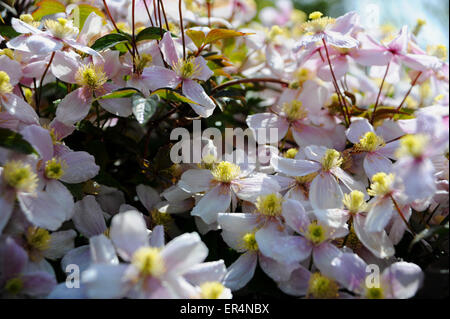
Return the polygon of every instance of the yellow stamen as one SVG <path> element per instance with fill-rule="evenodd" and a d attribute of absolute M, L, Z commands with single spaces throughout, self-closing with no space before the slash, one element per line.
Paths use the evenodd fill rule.
<path fill-rule="evenodd" d="M 9 293 L 13 295 L 16 295 L 21 292 L 24 286 L 23 282 L 21 278 L 16 277 L 8 280 L 5 285 L 5 290 Z"/>
<path fill-rule="evenodd" d="M 389 174 L 389 175 L 383 172 L 375 173 L 372 177 L 372 183 L 370 187 L 367 191 L 369 195 L 374 196 L 383 196 L 391 192 L 393 183 L 395 178 L 393 174 Z"/>
<path fill-rule="evenodd" d="M 235 179 L 240 175 L 241 171 L 239 166 L 232 163 L 226 161 L 222 161 L 216 165 L 212 171 L 212 174 L 215 180 L 224 183 L 229 183 Z"/>
<path fill-rule="evenodd" d="M 8 74 L 6 72 L 2 71 L 0 71 L 0 94 L 4 94 L 11 93 L 13 89 L 13 88 L 10 82 L 10 78 Z"/>
<path fill-rule="evenodd" d="M 99 89 L 101 87 L 106 83 L 107 77 L 103 70 L 101 66 L 94 65 L 90 62 L 89 64 L 81 66 L 78 70 L 75 76 L 76 82 L 81 86 L 86 86 L 93 90 Z"/>
<path fill-rule="evenodd" d="M 343 162 L 343 159 L 340 153 L 334 149 L 327 149 L 326 153 L 321 160 L 323 170 L 328 171 L 333 168 L 340 167 Z"/>
<path fill-rule="evenodd" d="M 298 149 L 294 148 L 292 148 L 288 149 L 284 154 L 284 157 L 287 158 L 294 159 L 298 152 Z"/>
<path fill-rule="evenodd" d="M 297 120 L 303 119 L 308 115 L 307 111 L 303 106 L 301 101 L 294 100 L 288 103 L 284 103 L 282 107 L 283 112 L 285 113 L 287 118 L 292 121 Z"/>
<path fill-rule="evenodd" d="M 372 288 L 368 288 L 366 291 L 366 297 L 369 299 L 383 299 L 384 297 L 384 293 L 382 289 L 383 288 L 378 288 L 374 287 Z"/>
<path fill-rule="evenodd" d="M 400 146 L 397 150 L 396 155 L 398 157 L 411 156 L 417 158 L 422 156 L 429 141 L 429 137 L 425 135 L 419 134 L 411 135 L 410 134 L 403 136 L 400 140 Z"/>
<path fill-rule="evenodd" d="M 74 27 L 72 21 L 69 21 L 63 18 L 59 18 L 55 21 L 56 20 L 45 20 L 43 25 L 47 28 L 46 29 L 50 31 L 54 37 L 62 39 L 68 37 L 75 35 L 77 35 L 79 31 L 78 28 Z"/>
<path fill-rule="evenodd" d="M 20 15 L 19 19 L 24 22 L 36 28 L 39 27 L 40 23 L 39 21 L 34 21 L 34 19 L 32 15 L 30 14 L 24 14 Z"/>
<path fill-rule="evenodd" d="M 343 204 L 344 204 L 347 209 L 352 213 L 356 213 L 365 211 L 367 205 L 364 199 L 364 194 L 361 192 L 357 190 L 353 190 L 350 194 L 344 194 Z"/>
<path fill-rule="evenodd" d="M 50 179 L 59 179 L 64 175 L 66 168 L 67 170 L 67 165 L 63 160 L 55 158 L 51 158 L 53 159 L 46 161 L 45 166 L 45 176 Z"/>
<path fill-rule="evenodd" d="M 145 276 L 149 276 L 158 277 L 162 275 L 165 271 L 164 261 L 162 257 L 158 248 L 148 247 L 140 247 L 134 254 L 132 258 L 132 263 L 136 268 L 140 270 L 141 274 Z"/>
<path fill-rule="evenodd" d="M 326 233 L 324 228 L 316 222 L 312 222 L 308 227 L 307 233 L 306 237 L 312 242 L 315 244 L 319 244 L 323 242 L 326 238 Z"/>
<path fill-rule="evenodd" d="M 377 135 L 373 132 L 367 132 L 359 141 L 354 147 L 356 149 L 360 151 L 371 152 L 375 151 L 385 146 L 385 142 L 383 138 Z"/>
<path fill-rule="evenodd" d="M 319 273 L 313 273 L 310 278 L 307 295 L 309 298 L 310 294 L 313 298 L 320 299 L 330 299 L 335 298 L 339 296 L 338 291 L 338 286 L 336 282 L 327 277 L 326 277 Z"/>
<path fill-rule="evenodd" d="M 35 227 L 28 227 L 27 231 L 25 235 L 27 242 L 28 246 L 33 249 L 40 251 L 44 251 L 48 249 L 50 244 L 51 237 L 50 233 L 46 230 L 41 228 Z"/>
<path fill-rule="evenodd" d="M 0 56 L 4 55 L 11 59 L 12 60 L 14 60 L 14 53 L 11 49 L 7 48 L 0 50 Z"/>
<path fill-rule="evenodd" d="M 316 172 L 309 174 L 308 175 L 295 177 L 295 180 L 300 184 L 305 184 L 313 182 L 311 181 L 319 174 Z"/>
<path fill-rule="evenodd" d="M 225 288 L 220 282 L 206 282 L 200 285 L 201 292 L 200 294 L 202 299 L 219 299 L 223 292 Z"/>
<path fill-rule="evenodd" d="M 259 250 L 258 249 L 258 245 L 257 242 L 255 238 L 255 233 L 246 233 L 242 238 L 243 245 L 246 250 L 255 251 Z"/>
<path fill-rule="evenodd" d="M 255 206 L 257 207 L 259 213 L 265 216 L 272 217 L 280 216 L 282 212 L 282 208 L 283 198 L 280 194 L 275 193 L 263 196 L 258 196 Z"/>
<path fill-rule="evenodd" d="M 20 161 L 9 161 L 4 164 L 3 170 L 3 177 L 6 183 L 17 190 L 17 191 L 29 193 L 33 193 L 37 187 L 38 179 L 37 175 L 33 171 L 30 165 L 24 163 Z"/>
<path fill-rule="evenodd" d="M 179 59 L 177 63 L 173 66 L 174 71 L 176 72 L 178 76 L 185 79 L 192 78 L 199 75 L 202 69 L 200 65 L 195 63 L 195 59 L 194 57 L 190 57 L 186 60 L 182 59 Z"/>

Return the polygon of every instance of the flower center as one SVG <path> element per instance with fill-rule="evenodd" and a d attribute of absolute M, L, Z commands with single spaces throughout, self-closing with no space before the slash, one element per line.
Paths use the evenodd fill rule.
<path fill-rule="evenodd" d="M 297 120 L 303 119 L 307 116 L 307 112 L 305 108 L 303 106 L 301 101 L 294 100 L 288 103 L 284 103 L 282 109 L 288 119 L 292 121 Z"/>
<path fill-rule="evenodd" d="M 68 21 L 68 20 L 63 18 L 59 18 L 56 20 L 46 20 L 44 21 L 44 25 L 49 32 L 55 37 L 61 39 L 75 35 L 79 32 L 78 28 L 74 27 L 72 21 Z"/>
<path fill-rule="evenodd" d="M 312 182 L 312 180 L 319 174 L 316 172 L 303 176 L 299 176 L 295 177 L 295 181 L 296 180 L 298 184 L 306 184 Z"/>
<path fill-rule="evenodd" d="M 261 214 L 268 217 L 273 217 L 280 216 L 282 212 L 282 208 L 283 198 L 280 194 L 275 193 L 263 196 L 258 196 L 258 197 L 255 204 L 260 214 Z"/>
<path fill-rule="evenodd" d="M 27 244 L 31 252 L 30 259 L 34 261 L 39 261 L 42 257 L 41 253 L 49 248 L 50 244 L 51 237 L 50 233 L 46 230 L 41 228 L 35 227 L 29 227 L 27 230 L 25 235 Z"/>
<path fill-rule="evenodd" d="M 146 67 L 147 67 L 151 64 L 153 60 L 152 55 L 144 53 L 145 54 L 141 54 L 140 58 L 138 60 L 137 65 L 137 69 L 140 73 Z"/>
<path fill-rule="evenodd" d="M 206 282 L 200 285 L 201 292 L 200 294 L 202 299 L 219 299 L 223 292 L 225 288 L 220 282 L 213 281 L 215 282 Z"/>
<path fill-rule="evenodd" d="M 355 148 L 359 150 L 368 152 L 372 152 L 380 148 L 385 146 L 385 142 L 383 138 L 379 136 L 372 132 L 367 132 L 359 141 L 355 146 Z"/>
<path fill-rule="evenodd" d="M 165 228 L 169 226 L 169 225 L 173 220 L 170 214 L 165 213 L 161 213 L 158 209 L 153 209 L 150 213 L 152 223 L 155 225 L 163 225 Z"/>
<path fill-rule="evenodd" d="M 107 81 L 107 77 L 103 70 L 102 66 L 96 66 L 91 63 L 81 66 L 78 70 L 75 76 L 76 82 L 78 84 L 81 86 L 86 86 L 93 90 L 95 90 L 101 87 Z"/>
<path fill-rule="evenodd" d="M 193 57 L 189 57 L 189 58 L 185 60 L 183 59 L 179 59 L 177 63 L 173 66 L 174 70 L 178 76 L 185 79 L 194 77 L 194 76 L 198 75 L 201 71 L 201 66 L 195 63 L 195 58 Z"/>
<path fill-rule="evenodd" d="M 317 224 L 317 222 L 312 222 L 308 227 L 307 236 L 309 240 L 315 244 L 319 244 L 325 240 L 325 232 L 324 228 L 320 225 Z"/>
<path fill-rule="evenodd" d="M 21 15 L 20 15 L 19 19 L 24 22 L 36 28 L 38 28 L 40 24 L 40 22 L 38 21 L 34 21 L 34 19 L 32 15 L 30 14 L 23 14 Z"/>
<path fill-rule="evenodd" d="M 323 32 L 328 25 L 333 24 L 335 23 L 335 19 L 328 17 L 322 17 L 323 15 L 321 12 L 317 11 L 312 13 L 309 16 L 310 21 L 305 22 L 301 25 L 301 29 L 306 33 L 309 34 L 313 34 L 321 32 Z"/>
<path fill-rule="evenodd" d="M 67 165 L 63 160 L 55 158 L 51 158 L 53 159 L 46 161 L 45 166 L 45 176 L 50 179 L 59 179 L 64 175 Z"/>
<path fill-rule="evenodd" d="M 409 156 L 417 158 L 421 157 L 424 153 L 426 145 L 429 141 L 429 137 L 425 135 L 419 134 L 413 135 L 407 135 L 403 136 L 400 140 L 400 147 L 398 148 L 396 153 L 397 157 Z"/>
<path fill-rule="evenodd" d="M 384 293 L 382 289 L 383 288 L 378 288 L 374 287 L 372 288 L 368 288 L 366 291 L 366 297 L 369 299 L 383 299 Z"/>
<path fill-rule="evenodd" d="M 38 179 L 36 174 L 32 170 L 31 166 L 20 161 L 10 161 L 4 164 L 3 171 L 3 177 L 7 184 L 19 191 L 23 192 L 30 193 L 34 192 L 37 186 Z"/>
<path fill-rule="evenodd" d="M 284 154 L 284 157 L 287 158 L 294 159 L 298 152 L 298 149 L 294 148 L 292 148 L 288 149 Z"/>
<path fill-rule="evenodd" d="M 141 247 L 134 253 L 132 259 L 132 263 L 136 268 L 140 270 L 141 274 L 145 276 L 151 276 L 158 277 L 163 274 L 165 270 L 164 261 L 162 257 L 158 248 L 148 247 Z"/>
<path fill-rule="evenodd" d="M 340 167 L 340 166 L 343 162 L 343 158 L 341 156 L 340 152 L 339 152 L 334 149 L 327 149 L 326 153 L 321 160 L 322 165 L 324 170 L 327 171 L 333 168 Z"/>
<path fill-rule="evenodd" d="M 240 168 L 239 166 L 232 163 L 226 161 L 222 161 L 216 165 L 212 171 L 212 174 L 215 180 L 221 182 L 225 183 L 229 183 L 240 175 Z"/>
<path fill-rule="evenodd" d="M 324 276 L 319 273 L 313 273 L 310 278 L 307 295 L 311 295 L 313 298 L 320 299 L 330 299 L 338 297 L 338 287 L 337 283 L 330 279 Z"/>
<path fill-rule="evenodd" d="M 14 53 L 11 49 L 5 48 L 6 49 L 1 49 L 0 52 L 0 56 L 4 55 L 11 59 L 12 60 L 14 60 Z"/>
<path fill-rule="evenodd" d="M 258 244 L 255 238 L 255 233 L 246 233 L 242 238 L 243 244 L 245 249 L 248 250 L 253 251 L 257 251 L 258 249 Z"/>
<path fill-rule="evenodd" d="M 355 190 L 354 190 L 349 194 L 344 194 L 344 196 L 343 203 L 348 210 L 352 213 L 356 213 L 364 211 L 367 205 L 364 199 L 364 195 L 361 191 Z"/>
<path fill-rule="evenodd" d="M 442 44 L 437 44 L 439 45 L 432 45 L 427 47 L 427 53 L 430 55 L 432 55 L 446 62 L 448 55 L 446 46 Z"/>
<path fill-rule="evenodd" d="M 22 279 L 17 277 L 8 280 L 5 285 L 5 290 L 9 293 L 13 295 L 19 294 L 22 290 L 24 286 Z"/>
<path fill-rule="evenodd" d="M 389 175 L 383 172 L 380 172 L 373 175 L 372 179 L 372 183 L 369 189 L 367 190 L 369 195 L 374 196 L 382 196 L 388 194 L 391 190 L 392 185 L 394 181 L 394 176 L 393 174 L 389 174 Z"/>
<path fill-rule="evenodd" d="M 9 75 L 5 72 L 4 71 L 0 71 L 0 94 L 4 94 L 11 93 L 13 89 L 12 85 L 10 83 L 10 79 Z"/>

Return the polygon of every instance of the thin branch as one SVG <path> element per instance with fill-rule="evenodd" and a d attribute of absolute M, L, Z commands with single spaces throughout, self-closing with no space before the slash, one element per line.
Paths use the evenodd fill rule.
<path fill-rule="evenodd" d="M 386 78 L 389 70 L 390 65 L 390 61 L 387 65 L 386 70 L 381 83 L 380 87 L 374 107 L 370 123 L 371 121 L 372 125 L 375 117 L 375 113 L 377 108 L 384 84 Z"/>
<path fill-rule="evenodd" d="M 179 9 L 180 25 L 182 38 L 183 48 L 183 59 L 186 60 L 186 53 L 185 40 L 183 20 L 182 11 L 182 0 L 179 0 Z"/>
<path fill-rule="evenodd" d="M 421 70 L 411 84 L 410 88 L 403 99 L 399 106 L 398 106 L 396 110 L 399 111 L 405 102 L 410 93 L 415 85 L 420 76 L 421 76 L 422 72 Z"/>
<path fill-rule="evenodd" d="M 290 84 L 287 82 L 279 79 L 271 78 L 248 78 L 246 79 L 241 79 L 229 81 L 213 88 L 211 92 L 212 94 L 218 91 L 222 90 L 227 87 L 230 86 L 243 83 L 248 83 L 267 82 L 276 83 L 280 84 L 284 86 L 288 86 Z"/>

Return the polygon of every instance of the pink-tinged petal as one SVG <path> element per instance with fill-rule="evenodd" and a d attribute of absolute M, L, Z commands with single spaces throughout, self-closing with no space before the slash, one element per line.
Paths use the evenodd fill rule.
<path fill-rule="evenodd" d="M 306 295 L 309 287 L 309 283 L 311 274 L 307 269 L 300 265 L 299 264 L 297 269 L 293 271 L 289 279 L 289 280 L 278 283 L 278 287 L 285 293 L 289 295 L 298 296 L 302 296 Z"/>
<path fill-rule="evenodd" d="M 365 247 L 373 253 L 376 257 L 381 259 L 393 256 L 395 252 L 393 245 L 387 234 L 384 230 L 380 232 L 367 232 L 365 226 L 365 217 L 359 214 L 354 218 L 354 229 L 356 234 L 358 238 Z"/>
<path fill-rule="evenodd" d="M 321 167 L 319 163 L 311 161 L 305 160 L 298 160 L 280 157 L 278 156 L 273 156 L 271 159 L 271 164 L 276 171 L 293 177 L 301 176 L 305 176 L 312 173 L 319 171 Z"/>
<path fill-rule="evenodd" d="M 106 50 L 101 53 L 101 57 L 95 56 L 93 58 L 94 64 L 103 64 L 103 69 L 104 71 L 110 79 L 115 77 L 121 70 L 123 66 L 119 58 L 120 54 L 120 51 Z"/>
<path fill-rule="evenodd" d="M 322 107 L 329 98 L 330 97 L 330 93 L 328 89 L 325 85 L 317 83 L 317 82 L 312 80 L 308 80 L 303 83 L 303 89 L 297 99 L 302 102 L 302 104 L 307 110 L 311 110 L 314 112 L 319 112 Z"/>
<path fill-rule="evenodd" d="M 337 208 L 333 209 L 325 209 L 327 210 L 318 209 L 314 210 L 314 214 L 317 218 L 320 221 L 326 225 L 332 228 L 340 228 L 345 226 L 350 216 L 349 212 L 345 210 Z"/>
<path fill-rule="evenodd" d="M 286 224 L 290 227 L 296 232 L 303 234 L 307 231 L 310 221 L 307 215 L 303 206 L 300 202 L 294 200 L 288 199 L 283 202 L 282 209 L 282 214 L 285 220 Z"/>
<path fill-rule="evenodd" d="M 335 269 L 335 267 L 332 262 L 337 258 L 341 257 L 342 251 L 332 244 L 328 242 L 325 242 L 313 248 L 313 258 L 314 264 L 320 271 L 324 275 L 333 278 Z"/>
<path fill-rule="evenodd" d="M 189 282 L 194 285 L 200 286 L 203 282 L 213 282 L 211 281 L 221 282 L 226 274 L 227 270 L 225 264 L 223 260 L 219 260 L 217 261 L 207 262 L 196 265 L 192 267 L 186 272 L 182 276 Z"/>
<path fill-rule="evenodd" d="M 161 199 L 159 194 L 155 189 L 151 187 L 146 185 L 141 184 L 136 187 L 136 192 L 139 199 L 144 206 L 149 212 L 153 209 L 154 205 L 161 201 Z"/>
<path fill-rule="evenodd" d="M 353 143 L 354 144 L 358 143 L 363 136 L 368 132 L 374 132 L 373 126 L 371 125 L 367 119 L 363 118 L 356 118 L 354 119 L 353 119 L 351 124 L 345 133 L 349 141 Z"/>
<path fill-rule="evenodd" d="M 366 155 L 363 162 L 364 169 L 368 178 L 369 177 L 370 180 L 374 174 L 381 172 L 390 173 L 392 168 L 392 162 L 387 158 L 383 156 L 378 154 L 378 152 L 374 153 L 370 153 L 366 154 Z"/>
<path fill-rule="evenodd" d="M 53 143 L 49 131 L 37 125 L 31 125 L 24 128 L 21 132 L 22 136 L 30 143 L 39 154 L 44 162 L 51 159 L 53 156 Z"/>
<path fill-rule="evenodd" d="M 212 100 L 206 93 L 201 85 L 196 82 L 192 80 L 184 79 L 182 87 L 183 95 L 198 104 L 189 103 L 193 109 L 199 116 L 204 117 L 208 117 L 213 114 L 214 110 L 216 106 Z"/>
<path fill-rule="evenodd" d="M 401 58 L 402 62 L 407 66 L 415 70 L 421 71 L 434 70 L 438 70 L 442 67 L 442 62 L 436 57 L 427 55 L 419 54 L 405 54 L 407 55 L 402 55 Z"/>
<path fill-rule="evenodd" d="M 195 58 L 194 63 L 197 67 L 198 65 L 199 70 L 194 76 L 193 78 L 196 79 L 203 81 L 207 81 L 214 73 L 214 72 L 210 70 L 210 69 L 207 65 L 207 63 L 205 59 L 202 57 L 200 56 Z"/>
<path fill-rule="evenodd" d="M 13 278 L 23 270 L 26 265 L 28 258 L 26 251 L 14 241 L 10 236 L 0 242 L 0 285 L 3 285 L 9 279 Z"/>
<path fill-rule="evenodd" d="M 10 218 L 13 211 L 15 200 L 15 193 L 12 191 L 7 191 L 1 184 L 0 187 L 0 194 L 1 192 L 0 201 L 0 235 L 1 235 Z M 2 168 L 0 171 L 0 180 L 2 177 Z"/>
<path fill-rule="evenodd" d="M 1 56 L 0 57 L 0 71 L 3 71 L 7 73 L 10 79 L 10 83 L 13 87 L 14 86 L 19 82 L 23 75 L 22 72 L 22 67 L 20 63 L 14 60 L 11 60 L 8 56 L 4 55 L 3 55 Z"/>
<path fill-rule="evenodd" d="M 79 183 L 84 182 L 94 177 L 98 174 L 100 167 L 95 164 L 95 158 L 88 153 L 82 151 L 76 152 L 70 151 L 72 152 L 67 152 L 60 157 L 67 165 L 67 167 L 64 172 L 64 175 L 59 179 L 62 181 L 68 183 Z"/>
<path fill-rule="evenodd" d="M 420 160 L 418 161 L 412 158 L 406 157 L 396 161 L 394 170 L 395 174 L 402 180 L 405 188 L 404 192 L 410 200 L 424 199 L 434 195 L 436 191 L 436 183 L 435 170 L 431 160 L 427 159 Z"/>
<path fill-rule="evenodd" d="M 217 220 L 217 214 L 220 212 L 226 212 L 229 208 L 231 201 L 231 192 L 229 187 L 224 185 L 219 184 L 203 196 L 194 208 L 191 213 L 192 216 L 197 216 L 201 218 L 205 223 L 210 224 Z"/>
<path fill-rule="evenodd" d="M 248 116 L 246 122 L 248 126 L 252 131 L 258 143 L 262 144 L 271 143 L 275 143 L 279 141 L 284 138 L 289 128 L 289 122 L 284 118 L 272 113 L 259 113 L 252 115 Z M 276 132 L 278 134 L 273 134 Z"/>
<path fill-rule="evenodd" d="M 39 118 L 33 108 L 27 103 L 16 95 L 11 93 L 7 93 L 0 97 L 0 104 L 5 108 L 7 112 L 15 118 L 27 124 L 39 124 Z"/>
<path fill-rule="evenodd" d="M 221 233 L 221 235 L 225 243 L 231 248 L 236 251 L 241 253 L 247 251 L 246 246 L 243 240 L 243 236 L 247 233 L 252 233 L 255 229 L 250 227 L 246 230 L 242 226 L 243 231 L 241 232 L 230 231 L 223 229 Z"/>
<path fill-rule="evenodd" d="M 343 33 L 341 34 L 346 34 L 352 31 L 355 27 L 359 25 L 360 19 L 360 18 L 357 12 L 351 11 L 340 17 L 336 19 L 334 24 L 332 25 L 331 29 L 336 32 Z"/>
<path fill-rule="evenodd" d="M 322 173 L 315 177 L 310 186 L 309 198 L 311 202 L 311 206 L 315 209 L 327 209 L 332 208 L 341 207 L 342 202 L 343 198 L 343 193 L 339 185 L 334 176 L 329 173 Z"/>
<path fill-rule="evenodd" d="M 124 297 L 129 289 L 125 280 L 125 276 L 128 266 L 125 264 L 114 265 L 104 264 L 94 264 L 87 270 L 83 272 L 81 278 L 82 284 L 85 289 L 86 293 L 89 298 L 93 298 L 112 299 Z"/>
<path fill-rule="evenodd" d="M 72 220 L 76 229 L 84 236 L 89 238 L 90 237 L 104 233 L 107 229 L 106 224 L 104 217 L 104 213 L 100 206 L 92 195 L 87 195 L 81 200 L 75 203 L 74 214 Z"/>
<path fill-rule="evenodd" d="M 53 290 L 57 283 L 55 277 L 46 272 L 40 271 L 38 272 L 28 273 L 21 276 L 23 284 L 23 292 L 29 296 L 36 297 L 44 297 L 50 293 Z"/>
<path fill-rule="evenodd" d="M 348 61 L 346 56 L 340 56 L 338 57 L 330 60 L 333 68 L 333 71 L 337 80 L 341 79 L 348 71 L 349 66 Z M 317 74 L 319 78 L 325 81 L 331 82 L 333 80 L 329 65 L 328 63 L 324 63 L 318 70 Z"/>
<path fill-rule="evenodd" d="M 101 30 L 103 26 L 103 18 L 102 18 L 94 12 L 91 12 L 85 21 L 82 29 L 81 29 L 77 39 L 79 43 L 86 45 L 89 45 L 91 40 L 99 34 L 101 33 Z"/>
<path fill-rule="evenodd" d="M 259 251 L 264 255 L 277 261 L 289 264 L 293 263 L 297 263 L 304 260 L 310 256 L 312 247 L 309 241 L 302 237 L 298 236 L 289 236 L 278 230 L 278 224 L 271 224 L 258 230 L 255 234 L 255 238 L 258 244 Z"/>
<path fill-rule="evenodd" d="M 324 33 L 319 33 L 311 35 L 306 35 L 302 36 L 302 37 L 294 50 L 294 52 L 298 52 L 301 49 L 306 47 L 306 48 L 315 43 L 322 40 L 324 37 L 325 36 Z"/>
<path fill-rule="evenodd" d="M 257 264 L 257 252 L 253 251 L 250 251 L 243 254 L 232 264 L 228 268 L 227 274 L 225 276 L 223 281 L 224 285 L 234 291 L 238 290 L 244 287 L 253 277 Z"/>
<path fill-rule="evenodd" d="M 79 56 L 72 51 L 67 52 L 63 51 L 56 51 L 50 69 L 53 75 L 59 79 L 65 82 L 72 83 L 76 83 L 75 75 L 81 65 L 81 61 Z"/>
<path fill-rule="evenodd" d="M 18 194 L 18 198 L 20 205 L 28 220 L 35 225 L 39 227 L 51 230 L 56 230 L 61 226 L 63 222 L 71 218 L 74 210 L 74 204 L 72 195 L 63 184 L 55 180 L 47 182 L 45 191 L 39 191 L 35 194 Z"/>
<path fill-rule="evenodd" d="M 79 267 L 81 273 L 87 269 L 91 265 L 92 261 L 90 250 L 90 245 L 85 245 L 73 249 L 64 256 L 61 261 L 61 268 L 64 272 L 71 268 L 66 268 L 73 263 Z"/>
<path fill-rule="evenodd" d="M 14 30 L 19 33 L 30 34 L 28 33 L 35 34 L 43 34 L 43 31 L 40 30 L 25 22 L 21 20 L 16 18 L 12 18 L 11 21 L 11 25 L 14 29 Z"/>
<path fill-rule="evenodd" d="M 130 260 L 134 252 L 141 247 L 149 245 L 147 226 L 142 214 L 136 211 L 127 211 L 127 212 L 116 214 L 112 220 L 110 230 L 110 237 L 117 249 L 118 254 L 125 260 Z"/>
<path fill-rule="evenodd" d="M 333 148 L 333 133 L 331 133 L 322 128 L 309 125 L 302 124 L 301 121 L 293 124 L 292 134 L 295 141 L 300 147 L 305 147 L 313 145 L 320 145 L 324 146 L 328 148 Z"/>
<path fill-rule="evenodd" d="M 367 275 L 366 270 L 367 264 L 357 254 L 351 253 L 343 253 L 340 257 L 333 259 L 333 275 L 332 277 L 347 289 L 353 292 L 361 293 L 365 284 L 366 276 Z"/>
<path fill-rule="evenodd" d="M 388 289 L 389 297 L 399 299 L 405 299 L 413 297 L 422 285 L 424 277 L 424 275 L 420 267 L 413 263 L 403 262 L 397 262 L 392 265 L 383 271 L 382 277 L 384 281 L 389 283 L 392 289 Z"/>
<path fill-rule="evenodd" d="M 409 41 L 408 26 L 404 25 L 396 37 L 387 45 L 389 49 L 398 53 L 406 52 L 408 44 Z"/>
<path fill-rule="evenodd" d="M 53 129 L 54 131 L 55 136 L 60 140 L 72 134 L 75 129 L 75 126 L 71 125 L 70 126 L 63 124 L 65 123 L 59 122 L 55 117 L 49 125 L 50 130 Z"/>
<path fill-rule="evenodd" d="M 63 42 L 68 45 L 77 50 L 82 52 L 93 56 L 97 56 L 101 57 L 100 53 L 99 53 L 95 50 L 89 47 L 77 42 L 76 40 L 70 39 L 64 39 Z"/>
<path fill-rule="evenodd" d="M 264 174 L 257 173 L 247 178 L 236 181 L 232 184 L 232 189 L 236 194 L 238 198 L 243 200 L 250 201 L 255 201 L 258 196 L 261 196 L 276 193 L 280 191 L 280 187 L 276 180 Z"/>
<path fill-rule="evenodd" d="M 170 32 L 166 32 L 163 37 L 159 44 L 161 51 L 164 55 L 164 59 L 172 66 L 173 66 L 178 62 L 179 58 L 175 45 L 175 44 L 171 36 Z"/>
<path fill-rule="evenodd" d="M 66 125 L 71 125 L 85 118 L 89 112 L 91 106 L 92 100 L 92 93 L 87 87 L 82 87 L 68 94 L 64 98 L 59 104 L 56 111 L 56 119 Z"/>
<path fill-rule="evenodd" d="M 365 228 L 367 232 L 379 232 L 383 231 L 391 219 L 394 207 L 393 201 L 389 198 L 384 198 L 378 199 L 374 201 L 365 221 Z"/>
<path fill-rule="evenodd" d="M 119 264 L 119 259 L 116 253 L 115 248 L 111 240 L 102 234 L 100 235 L 94 236 L 90 238 L 90 255 L 93 263 L 111 264 Z"/>
<path fill-rule="evenodd" d="M 173 274 L 182 274 L 188 270 L 191 267 L 204 261 L 208 254 L 208 248 L 201 240 L 200 236 L 196 233 L 186 233 L 177 237 L 168 243 L 161 251 L 161 255 L 164 260 L 167 271 Z"/>
<path fill-rule="evenodd" d="M 393 217 L 390 227 L 389 225 L 389 237 L 392 243 L 395 245 L 399 243 L 403 237 L 405 232 L 407 229 L 407 227 L 402 218 L 397 214 Z M 412 211 L 411 207 L 408 205 L 406 205 L 400 208 L 403 215 L 408 222 L 410 218 Z M 448 193 L 446 195 L 448 198 Z"/>
<path fill-rule="evenodd" d="M 389 119 L 386 119 L 381 125 L 377 127 L 376 132 L 376 134 L 380 136 L 387 142 L 397 139 L 405 134 L 405 133 L 400 126 L 400 122 Z"/>
<path fill-rule="evenodd" d="M 232 232 L 245 233 L 250 231 L 256 228 L 259 224 L 258 217 L 256 214 L 238 213 L 218 213 L 218 222 L 222 228 L 224 230 Z"/>
<path fill-rule="evenodd" d="M 384 50 L 376 49 L 357 49 L 350 54 L 356 62 L 362 65 L 367 66 L 386 66 L 389 62 L 391 58 L 391 54 Z"/>
<path fill-rule="evenodd" d="M 165 68 L 160 66 L 151 66 L 144 69 L 142 75 L 141 81 L 146 84 L 146 85 L 152 92 L 160 88 L 170 88 L 175 89 L 181 81 L 174 71 Z"/>
<path fill-rule="evenodd" d="M 342 169 L 340 167 L 336 167 L 331 170 L 332 174 L 347 188 L 348 192 L 351 192 L 353 190 L 358 190 L 365 194 L 365 200 L 369 199 L 369 197 L 366 193 L 366 189 L 365 185 L 361 182 L 358 181 Z"/>
<path fill-rule="evenodd" d="M 190 169 L 183 173 L 180 180 L 179 187 L 183 190 L 190 193 L 195 193 L 207 191 L 211 186 L 211 182 L 213 177 L 210 170 L 202 169 Z"/>
<path fill-rule="evenodd" d="M 311 146 L 307 146 L 303 151 L 306 158 L 306 159 L 311 160 L 317 162 L 321 162 L 321 159 L 326 155 L 327 147 L 314 145 L 309 145 Z M 296 155 L 298 156 L 298 155 L 300 152 Z"/>
<path fill-rule="evenodd" d="M 74 248 L 74 240 L 77 235 L 75 231 L 70 229 L 71 230 L 67 230 L 55 232 L 51 233 L 51 238 L 49 244 L 49 248 L 44 252 L 44 256 L 49 259 L 55 260 L 64 256 L 66 253 Z"/>
<path fill-rule="evenodd" d="M 348 35 L 344 35 L 337 32 L 331 31 L 326 31 L 324 37 L 327 43 L 327 45 L 332 45 L 341 48 L 354 48 L 358 46 L 359 45 L 359 41 L 355 39 Z"/>
<path fill-rule="evenodd" d="M 262 270 L 271 278 L 276 282 L 282 282 L 288 280 L 295 269 L 298 268 L 298 263 L 291 263 L 291 264 L 279 262 L 273 259 L 260 254 L 259 257 L 259 264 Z"/>
<path fill-rule="evenodd" d="M 378 150 L 377 149 L 377 154 L 379 154 L 385 157 L 393 159 L 397 159 L 396 155 L 395 154 L 398 149 L 400 146 L 400 140 L 396 140 L 386 144 L 384 147 Z"/>
<path fill-rule="evenodd" d="M 164 226 L 160 225 L 154 227 L 151 234 L 150 235 L 150 246 L 155 247 L 161 248 L 163 247 L 165 243 L 165 239 Z"/>
<path fill-rule="evenodd" d="M 50 37 L 42 35 L 31 35 L 26 38 L 26 44 L 27 48 L 26 52 L 29 52 L 38 55 L 45 55 L 51 52 L 58 51 L 63 48 L 63 43 L 60 41 Z"/>
<path fill-rule="evenodd" d="M 285 66 L 283 58 L 279 52 L 278 52 L 274 46 L 269 44 L 270 45 L 266 45 L 265 56 L 266 54 L 266 59 L 268 66 L 270 69 L 274 74 L 275 75 L 280 77 L 283 76 L 284 70 L 285 70 Z"/>

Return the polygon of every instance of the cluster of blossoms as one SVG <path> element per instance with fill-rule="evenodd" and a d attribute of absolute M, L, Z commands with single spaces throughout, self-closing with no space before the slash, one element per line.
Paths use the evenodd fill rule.
<path fill-rule="evenodd" d="M 445 47 L 438 45 L 422 49 L 415 40 L 423 21 L 414 29 L 365 29 L 354 11 L 334 19 L 315 11 L 307 15 L 285 0 L 258 11 L 253 0 L 176 0 L 54 1 L 48 7 L 45 0 L 12 18 L 0 37 L 0 289 L 1 297 L 79 298 L 230 298 L 246 287 L 259 267 L 287 295 L 310 298 L 412 298 L 422 286 L 424 278 L 423 266 L 413 262 L 415 250 L 397 251 L 403 241 L 428 254 L 440 249 L 439 235 L 421 236 L 422 232 L 445 229 L 448 235 L 449 145 L 449 69 Z M 270 137 L 261 146 L 268 160 L 251 163 L 245 151 L 235 149 L 233 156 L 222 156 L 216 140 L 202 139 L 202 163 L 169 163 L 163 158 L 169 147 L 168 130 L 180 126 L 188 127 L 195 118 L 214 125 L 249 127 L 258 143 L 262 134 Z M 368 268 L 375 265 L 380 271 L 376 281 L 368 284 Z M 81 276 L 70 281 L 67 270 L 74 266 Z M 212 234 L 218 239 L 213 246 L 200 237 Z M 221 255 L 217 246 L 228 246 L 227 259 Z M 268 132 L 275 129 L 278 133 L 274 139 Z"/>

